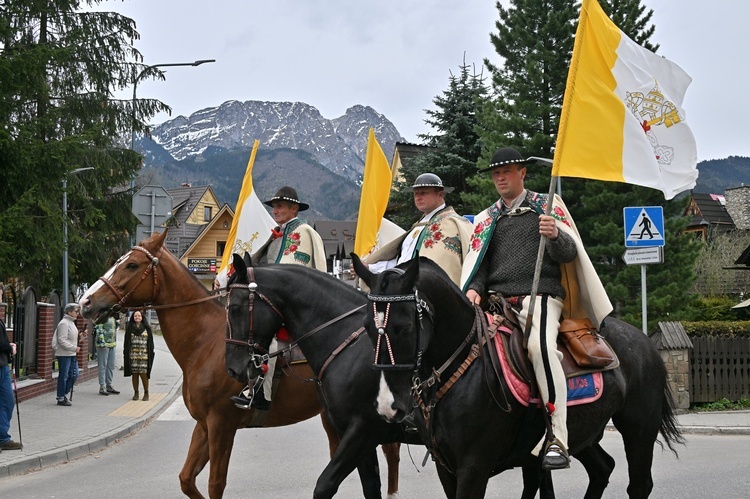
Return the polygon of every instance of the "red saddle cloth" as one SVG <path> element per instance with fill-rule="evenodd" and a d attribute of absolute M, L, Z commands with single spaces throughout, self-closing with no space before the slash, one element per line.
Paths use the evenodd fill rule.
<path fill-rule="evenodd" d="M 511 332 L 506 326 L 499 326 L 493 340 L 501 367 L 502 372 L 510 390 L 518 402 L 525 406 L 533 403 L 541 406 L 541 400 L 531 398 L 530 394 L 531 390 L 529 385 L 517 375 L 514 369 L 510 366 L 501 334 L 510 336 Z M 567 380 L 568 389 L 567 394 L 567 406 L 581 405 L 593 402 L 599 399 L 603 392 L 604 385 L 601 371 L 596 371 L 570 377 Z M 490 315 L 487 319 L 492 320 Z"/>

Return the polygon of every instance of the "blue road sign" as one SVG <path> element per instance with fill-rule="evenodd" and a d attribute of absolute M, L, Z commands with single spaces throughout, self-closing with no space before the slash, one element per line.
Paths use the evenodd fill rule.
<path fill-rule="evenodd" d="M 662 207 L 658 206 L 651 206 L 649 207 L 626 207 L 623 209 L 624 215 L 624 225 L 625 247 L 656 247 L 665 245 L 664 234 L 664 220 Z"/>

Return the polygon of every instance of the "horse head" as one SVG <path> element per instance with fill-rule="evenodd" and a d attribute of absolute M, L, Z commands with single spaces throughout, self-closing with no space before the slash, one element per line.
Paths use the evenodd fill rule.
<path fill-rule="evenodd" d="M 155 233 L 149 238 L 143 241 L 118 259 L 112 267 L 89 288 L 80 301 L 83 316 L 100 323 L 105 321 L 108 317 L 124 308 L 135 307 L 154 302 L 157 294 L 160 279 L 158 278 L 160 258 L 166 250 L 163 246 L 167 233 L 166 229 L 162 234 Z"/>
<path fill-rule="evenodd" d="M 375 347 L 373 368 L 381 371 L 380 388 L 376 405 L 378 413 L 389 421 L 399 421 L 409 412 L 413 404 L 411 389 L 414 380 L 418 379 L 423 355 L 432 338 L 434 307 L 418 289 L 421 261 L 430 261 L 424 258 L 414 259 L 379 274 L 372 274 L 356 255 L 352 254 L 355 272 L 370 288 L 365 323 L 366 330 Z"/>
<path fill-rule="evenodd" d="M 235 253 L 232 264 L 234 271 L 227 284 L 228 294 L 226 305 L 227 328 L 226 345 L 226 365 L 228 374 L 239 381 L 245 383 L 256 378 L 265 372 L 265 363 L 268 358 L 268 350 L 274 335 L 283 323 L 282 315 L 260 288 L 255 276 L 256 272 L 247 253 L 244 259 Z"/>

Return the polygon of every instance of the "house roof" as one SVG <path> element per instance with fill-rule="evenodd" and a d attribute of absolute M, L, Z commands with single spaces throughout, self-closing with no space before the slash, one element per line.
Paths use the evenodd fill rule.
<path fill-rule="evenodd" d="M 391 163 L 393 163 L 397 153 L 402 163 L 412 158 L 431 150 L 436 150 L 435 147 L 423 145 L 404 142 L 396 142 Z"/>
<path fill-rule="evenodd" d="M 658 322 L 659 330 L 649 337 L 658 349 L 663 350 L 693 349 L 693 345 L 683 326 L 680 322 L 675 321 L 671 322 Z"/>
<path fill-rule="evenodd" d="M 208 190 L 212 190 L 210 186 L 184 186 L 179 188 L 166 190 L 172 196 L 173 202 L 173 215 L 178 226 L 184 224 L 192 212 L 196 205 Z"/>
<path fill-rule="evenodd" d="M 218 221 L 224 213 L 229 213 L 233 220 L 234 215 L 234 211 L 225 203 L 216 215 L 212 218 L 210 222 L 206 224 L 199 226 L 202 228 L 198 232 L 195 237 L 179 256 L 181 257 L 188 253 L 191 249 L 199 243 L 201 238 L 202 234 L 207 233 Z"/>
<path fill-rule="evenodd" d="M 735 229 L 735 225 L 725 206 L 724 196 L 715 194 L 693 193 L 691 197 L 691 202 L 685 213 L 693 213 L 691 220 L 687 227 L 708 226 L 712 226 L 718 228 L 720 232 L 724 232 Z"/>

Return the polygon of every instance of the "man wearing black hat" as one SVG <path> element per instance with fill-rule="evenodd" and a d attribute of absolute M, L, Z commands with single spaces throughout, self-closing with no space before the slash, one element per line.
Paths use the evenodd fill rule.
<path fill-rule="evenodd" d="M 561 316 L 580 318 L 588 317 L 597 325 L 613 309 L 587 256 L 569 212 L 559 197 L 555 196 L 551 215 L 544 215 L 549 196 L 525 190 L 526 165 L 534 161 L 525 160 L 514 148 L 499 148 L 493 155 L 489 167 L 479 171 L 491 171 L 493 182 L 501 199 L 476 217 L 470 251 L 462 272 L 461 286 L 472 303 L 479 304 L 496 293 L 505 297 L 515 309 L 522 328 L 526 325 L 538 251 L 542 235 L 547 238 L 528 344 L 528 352 L 542 399 L 551 418 L 555 439 L 546 445 L 543 466 L 547 470 L 569 468 L 567 447 L 567 387 L 556 342 Z M 534 452 L 541 450 L 541 442 Z"/>
<path fill-rule="evenodd" d="M 318 233 L 302 219 L 297 218 L 298 213 L 309 208 L 308 204 L 300 202 L 296 190 L 286 185 L 277 191 L 276 195 L 263 203 L 273 208 L 272 215 L 278 226 L 273 230 L 265 244 L 258 249 L 252 256 L 253 264 L 279 263 L 283 264 L 290 263 L 302 265 L 326 272 L 325 252 L 322 240 Z"/>
<path fill-rule="evenodd" d="M 253 265 L 261 265 L 271 263 L 301 265 L 319 270 L 323 272 L 327 271 L 325 251 L 320 235 L 305 221 L 297 217 L 298 213 L 309 208 L 308 204 L 300 202 L 296 190 L 288 186 L 284 186 L 270 199 L 263 203 L 272 207 L 272 215 L 278 226 L 273 229 L 267 241 L 252 256 Z M 269 359 L 262 390 L 258 390 L 252 400 L 252 408 L 264 410 L 270 409 L 273 380 L 275 369 L 276 357 Z M 269 351 L 277 351 L 280 342 L 289 341 L 288 334 L 283 328 L 275 336 Z M 231 398 L 239 407 L 250 408 L 250 399 L 241 396 Z"/>
<path fill-rule="evenodd" d="M 453 191 L 453 187 L 444 186 L 440 177 L 432 173 L 423 173 L 417 177 L 412 187 L 407 189 L 413 192 L 415 207 L 424 214 L 421 219 L 413 225 L 410 231 L 369 255 L 365 260 L 372 272 L 381 272 L 418 256 L 423 256 L 435 261 L 458 285 L 464 258 L 469 249 L 469 243 L 472 227 L 469 221 L 455 212 L 453 208 L 445 205 L 444 194 Z"/>

